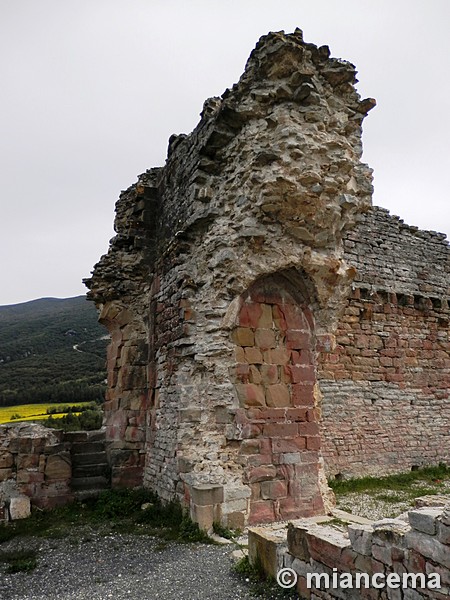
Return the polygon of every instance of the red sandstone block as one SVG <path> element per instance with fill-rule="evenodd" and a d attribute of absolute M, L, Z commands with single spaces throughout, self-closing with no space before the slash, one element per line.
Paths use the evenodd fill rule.
<path fill-rule="evenodd" d="M 258 467 L 263 466 L 272 465 L 273 459 L 272 453 L 267 454 L 257 454 L 249 455 L 247 461 L 247 465 L 250 467 Z"/>
<path fill-rule="evenodd" d="M 262 382 L 262 378 L 261 373 L 258 367 L 257 368 L 254 364 L 250 364 L 250 382 L 252 383 L 259 384 Z"/>
<path fill-rule="evenodd" d="M 262 313 L 261 305 L 258 303 L 245 303 L 243 304 L 239 314 L 239 325 L 243 327 L 257 328 L 259 319 Z"/>
<path fill-rule="evenodd" d="M 235 374 L 236 380 L 242 383 L 248 383 L 249 381 L 249 377 L 250 369 L 248 363 L 240 363 L 236 365 L 235 370 Z"/>
<path fill-rule="evenodd" d="M 299 406 L 314 407 L 314 384 L 311 382 L 299 384 L 293 384 L 291 390 L 292 388 L 292 402 L 294 406 Z"/>
<path fill-rule="evenodd" d="M 272 454 L 272 446 L 270 438 L 263 438 L 259 440 L 258 440 L 260 444 L 260 450 L 261 454 L 263 454 L 267 455 Z"/>
<path fill-rule="evenodd" d="M 341 563 L 341 555 L 344 548 L 348 548 L 351 544 L 350 540 L 343 537 L 335 542 L 330 539 L 324 539 L 312 533 L 307 532 L 306 537 L 309 553 L 311 558 L 328 566 L 331 568 L 335 567 L 341 570 L 345 570 L 346 567 Z"/>
<path fill-rule="evenodd" d="M 263 364 L 260 368 L 262 384 L 263 383 L 267 385 L 274 384 L 278 382 L 278 365 L 274 364 Z"/>
<path fill-rule="evenodd" d="M 276 346 L 275 334 L 273 329 L 263 329 L 259 328 L 255 330 L 255 345 L 262 349 L 266 349 L 273 348 Z"/>
<path fill-rule="evenodd" d="M 250 503 L 250 509 L 249 524 L 254 524 L 258 523 L 271 522 L 275 520 L 275 514 L 273 505 L 272 501 L 268 500 L 262 500 L 260 501 L 255 501 Z"/>
<path fill-rule="evenodd" d="M 264 425 L 264 436 L 287 438 L 285 437 L 293 437 L 298 435 L 298 427 L 300 426 L 295 423 L 269 423 Z"/>
<path fill-rule="evenodd" d="M 248 424 L 243 426 L 241 434 L 242 438 L 243 439 L 257 438 L 262 432 L 262 428 L 255 424 Z"/>
<path fill-rule="evenodd" d="M 239 363 L 243 363 L 245 360 L 245 355 L 244 350 L 242 347 L 238 346 L 235 349 L 235 354 L 236 362 Z"/>
<path fill-rule="evenodd" d="M 277 328 L 282 331 L 286 331 L 287 327 L 287 324 L 283 313 L 278 305 L 274 305 L 272 308 L 273 321 Z"/>
<path fill-rule="evenodd" d="M 290 405 L 290 394 L 288 389 L 286 385 L 282 383 L 270 385 L 266 388 L 266 402 L 267 406 L 280 407 L 286 407 Z"/>
<path fill-rule="evenodd" d="M 283 313 L 289 329 L 298 330 L 302 330 L 309 331 L 309 324 L 303 311 L 299 306 L 292 304 L 286 304 L 280 307 Z"/>
<path fill-rule="evenodd" d="M 262 312 L 258 320 L 258 328 L 264 328 L 270 329 L 273 327 L 272 308 L 269 303 L 261 303 L 261 308 Z"/>
<path fill-rule="evenodd" d="M 263 388 L 261 386 L 254 384 L 236 384 L 235 389 L 236 387 L 237 394 L 240 401 L 241 405 L 248 406 L 265 406 L 265 397 Z"/>
<path fill-rule="evenodd" d="M 321 446 L 320 440 L 320 436 L 309 436 L 306 438 L 307 448 L 309 450 L 319 450 Z"/>
<path fill-rule="evenodd" d="M 314 436 L 320 435 L 319 434 L 319 427 L 317 423 L 318 422 L 305 422 L 303 423 L 299 423 L 298 426 L 299 431 L 299 435 Z"/>
<path fill-rule="evenodd" d="M 288 421 L 303 422 L 309 420 L 307 417 L 309 412 L 306 408 L 288 408 L 285 412 L 286 418 Z"/>
<path fill-rule="evenodd" d="M 313 365 L 286 365 L 285 370 L 290 373 L 290 378 L 293 383 L 311 382 L 315 382 L 315 370 Z"/>
<path fill-rule="evenodd" d="M 312 507 L 308 506 L 301 502 L 296 498 L 290 496 L 286 498 L 281 498 L 279 501 L 279 508 L 280 516 L 282 520 L 286 520 L 313 516 L 313 511 Z"/>
<path fill-rule="evenodd" d="M 250 364 L 261 364 L 263 363 L 263 359 L 262 354 L 260 349 L 255 347 L 246 347 L 244 350 L 245 357 L 246 361 Z"/>
<path fill-rule="evenodd" d="M 233 341 L 239 346 L 247 347 L 248 346 L 254 346 L 254 333 L 252 329 L 245 327 L 238 327 L 233 330 L 232 337 Z"/>
<path fill-rule="evenodd" d="M 256 422 L 262 422 L 262 408 L 252 407 L 247 409 L 239 409 L 239 412 L 242 411 L 244 416 L 240 418 L 242 423 L 248 423 L 249 421 Z M 237 420 L 236 418 L 236 422 L 238 422 Z"/>
<path fill-rule="evenodd" d="M 286 332 L 286 347 L 289 349 L 307 349 L 311 347 L 311 338 L 310 334 L 303 331 L 298 330 L 294 329 L 288 329 Z"/>
<path fill-rule="evenodd" d="M 291 369 L 292 365 L 284 365 L 280 367 L 281 375 L 281 381 L 282 383 L 291 384 L 292 382 L 292 376 Z"/>
<path fill-rule="evenodd" d="M 246 474 L 249 483 L 259 483 L 263 481 L 267 481 L 273 479 L 276 475 L 276 468 L 272 465 L 266 465 L 262 466 L 259 466 L 249 469 Z"/>
<path fill-rule="evenodd" d="M 272 443 L 273 453 L 288 453 L 297 452 L 306 448 L 306 437 L 296 437 L 291 439 L 273 439 Z"/>
<path fill-rule="evenodd" d="M 270 364 L 281 365 L 285 365 L 289 363 L 290 357 L 290 353 L 288 349 L 284 347 L 280 347 L 271 349 L 264 351 L 264 362 Z"/>
<path fill-rule="evenodd" d="M 282 480 L 275 480 L 273 481 L 261 482 L 261 495 L 264 500 L 275 500 L 281 498 L 287 497 L 287 483 Z"/>

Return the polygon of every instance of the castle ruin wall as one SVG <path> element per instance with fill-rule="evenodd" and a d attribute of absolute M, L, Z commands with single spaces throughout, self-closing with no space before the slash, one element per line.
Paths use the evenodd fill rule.
<path fill-rule="evenodd" d="M 379 424 L 381 440 L 390 437 L 387 421 L 369 395 L 379 389 L 381 406 L 389 405 L 392 389 L 407 409 L 413 393 L 429 407 L 443 397 L 447 366 L 440 346 L 447 306 L 442 291 L 449 273 L 427 250 L 415 261 L 415 248 L 437 248 L 448 266 L 448 248 L 441 238 L 416 231 L 408 237 L 394 218 L 371 206 L 371 170 L 362 162 L 361 123 L 375 101 L 360 98 L 355 89 L 356 71 L 351 63 L 330 57 L 329 47 L 305 43 L 300 29 L 292 34 L 272 33 L 260 39 L 239 82 L 220 97 L 206 100 L 198 127 L 190 134 L 170 137 L 166 165 L 143 173 L 135 184 L 122 193 L 116 207 L 115 238 L 86 283 L 112 338 L 108 351 L 108 391 L 105 405 L 107 438 L 113 486 L 148 485 L 166 499 L 177 497 L 190 507 L 193 518 L 207 528 L 216 520 L 230 526 L 319 514 L 331 504 L 322 457 L 329 473 L 364 471 L 375 447 L 368 421 Z M 435 354 L 416 358 L 433 361 L 429 382 L 418 390 L 419 379 L 407 380 L 414 365 L 386 364 L 402 357 L 382 354 L 379 340 L 399 340 L 407 331 L 390 332 L 405 314 L 416 324 L 418 341 L 428 327 Z M 421 295 L 430 299 L 434 309 L 403 306 L 404 299 Z M 390 470 L 392 443 L 378 444 L 382 467 Z M 423 456 L 434 463 L 446 453 L 438 450 Z M 387 306 L 395 305 L 395 322 L 386 322 Z M 432 261 L 428 274 L 417 265 Z M 410 251 L 413 260 L 398 260 Z"/>

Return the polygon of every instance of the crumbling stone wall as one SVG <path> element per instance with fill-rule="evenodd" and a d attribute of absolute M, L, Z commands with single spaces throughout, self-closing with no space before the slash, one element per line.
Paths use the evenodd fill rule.
<path fill-rule="evenodd" d="M 40 508 L 52 508 L 63 505 L 73 500 L 74 496 L 70 486 L 72 471 L 70 448 L 70 443 L 64 441 L 64 435 L 62 431 L 48 429 L 40 425 L 31 424 L 0 425 L 0 510 L 4 499 L 9 502 L 9 489 L 29 497 L 32 503 Z M 5 491 L 4 498 L 1 490 Z"/>
<path fill-rule="evenodd" d="M 189 504 L 195 519 L 202 513 L 205 524 L 215 518 L 230 526 L 321 511 L 328 500 L 320 454 L 319 420 L 321 395 L 316 383 L 317 353 L 333 350 L 333 329 L 347 298 L 355 269 L 345 261 L 342 240 L 360 212 L 369 209 L 372 190 L 370 169 L 361 162 L 361 123 L 375 101 L 361 100 L 354 88 L 356 71 L 351 63 L 330 57 L 329 49 L 304 42 L 300 29 L 291 34 L 272 33 L 260 39 L 239 82 L 221 96 L 206 101 L 198 127 L 189 135 L 171 136 L 166 166 L 145 172 L 117 201 L 116 234 L 108 254 L 101 259 L 87 284 L 113 340 L 108 351 L 107 429 L 114 485 L 137 485 L 142 482 L 166 498 L 179 497 Z"/>
<path fill-rule="evenodd" d="M 287 568 L 292 569 L 297 579 L 296 587 L 301 598 L 315 600 L 331 600 L 335 598 L 414 600 L 442 600 L 450 595 L 450 505 L 445 506 L 426 507 L 410 510 L 407 516 L 396 519 L 387 519 L 365 524 L 353 522 L 345 529 L 336 527 L 331 519 L 323 518 L 321 523 L 309 519 L 299 520 L 289 524 L 286 540 L 286 532 L 259 528 L 249 529 L 249 558 L 252 563 L 261 565 L 267 574 L 276 577 L 279 570 Z M 365 574 L 367 579 L 357 578 L 359 574 Z M 404 574 L 408 574 L 407 578 L 403 581 Z"/>
<path fill-rule="evenodd" d="M 381 208 L 373 208 L 347 236 L 344 242 L 346 260 L 357 268 L 352 292 L 336 331 L 337 346 L 333 352 L 321 357 L 319 378 L 321 390 L 324 396 L 322 425 L 323 451 L 328 474 L 350 476 L 396 472 L 418 466 L 450 462 L 450 347 L 449 330 L 450 254 L 448 242 L 443 234 L 421 231 L 404 223 Z"/>

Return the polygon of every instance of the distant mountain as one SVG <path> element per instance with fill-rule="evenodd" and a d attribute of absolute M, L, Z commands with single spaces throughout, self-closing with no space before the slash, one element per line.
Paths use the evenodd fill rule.
<path fill-rule="evenodd" d="M 97 322 L 97 312 L 93 303 L 87 301 L 85 296 L 64 299 L 44 298 L 20 304 L 0 306 L 0 406 L 20 404 L 31 402 L 68 402 L 98 399 L 104 391 L 106 348 L 108 342 L 106 329 Z"/>

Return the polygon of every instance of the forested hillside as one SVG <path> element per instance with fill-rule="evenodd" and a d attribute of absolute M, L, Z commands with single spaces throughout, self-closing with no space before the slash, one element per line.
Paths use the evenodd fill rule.
<path fill-rule="evenodd" d="M 15 305 L 0 306 L 0 406 L 42 402 L 62 402 L 66 403 L 99 399 L 104 393 L 106 346 L 109 340 L 105 338 L 107 332 L 97 321 L 97 312 L 93 303 L 86 300 L 85 296 L 65 299 L 45 298 Z"/>

